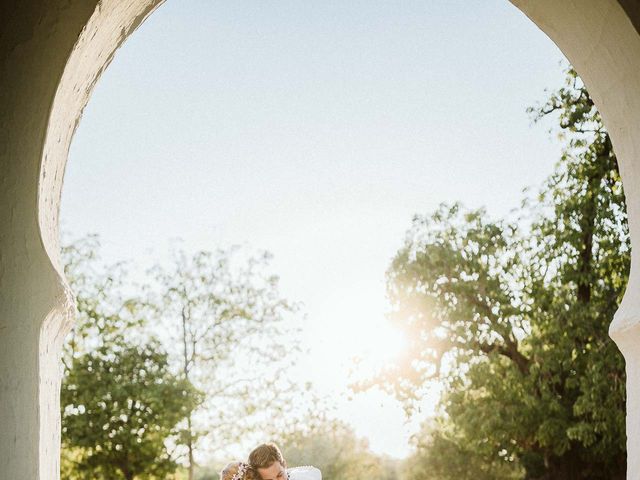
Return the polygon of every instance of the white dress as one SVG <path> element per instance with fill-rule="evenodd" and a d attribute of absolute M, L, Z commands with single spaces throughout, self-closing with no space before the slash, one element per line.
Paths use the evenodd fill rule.
<path fill-rule="evenodd" d="M 322 475 L 319 469 L 311 466 L 302 466 L 300 467 L 294 467 L 288 469 L 289 477 L 290 480 L 322 480 Z"/>

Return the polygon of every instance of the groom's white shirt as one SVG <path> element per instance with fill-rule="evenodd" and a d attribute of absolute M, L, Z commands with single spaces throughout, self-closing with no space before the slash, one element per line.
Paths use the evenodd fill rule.
<path fill-rule="evenodd" d="M 322 480 L 322 476 L 320 470 L 314 467 L 310 466 L 302 466 L 288 469 L 289 476 L 290 480 Z"/>

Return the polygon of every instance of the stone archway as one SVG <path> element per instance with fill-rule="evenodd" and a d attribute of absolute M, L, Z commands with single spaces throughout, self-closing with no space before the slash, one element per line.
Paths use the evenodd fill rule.
<path fill-rule="evenodd" d="M 0 4 L 0 18 L 6 19 L 0 38 L 0 272 L 0 463 L 4 479 L 49 480 L 58 478 L 59 436 L 59 358 L 62 340 L 73 315 L 72 296 L 62 275 L 58 253 L 58 213 L 64 170 L 71 139 L 93 87 L 119 46 L 163 0 L 24 0 Z M 511 0 L 556 43 L 580 73 L 603 116 L 616 149 L 626 191 L 632 246 L 640 252 L 640 167 L 635 157 L 640 154 L 640 31 L 640 0 Z M 628 479 L 640 478 L 640 344 L 640 272 L 640 255 L 634 254 L 627 293 L 609 331 L 626 357 L 628 377 Z"/>

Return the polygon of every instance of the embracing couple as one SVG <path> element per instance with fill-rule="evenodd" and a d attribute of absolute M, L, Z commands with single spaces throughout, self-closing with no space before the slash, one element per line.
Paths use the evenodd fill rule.
<path fill-rule="evenodd" d="M 274 443 L 269 443 L 260 445 L 251 452 L 247 462 L 233 462 L 227 465 L 222 471 L 220 475 L 220 480 L 322 480 L 321 472 L 317 468 L 309 466 L 291 468 L 287 468 L 286 462 L 279 448 Z"/>

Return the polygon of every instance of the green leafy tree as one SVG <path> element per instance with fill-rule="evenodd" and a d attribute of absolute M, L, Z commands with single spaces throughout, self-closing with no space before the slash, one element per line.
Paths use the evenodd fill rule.
<path fill-rule="evenodd" d="M 277 277 L 268 272 L 269 254 L 250 257 L 237 249 L 200 252 L 193 255 L 178 251 L 172 264 L 152 269 L 154 284 L 136 285 L 130 281 L 123 264 L 104 266 L 98 259 L 99 244 L 96 237 L 89 237 L 65 247 L 63 254 L 67 266 L 66 273 L 76 294 L 79 318 L 68 340 L 64 358 L 66 372 L 62 406 L 73 405 L 66 413 L 65 422 L 75 421 L 74 430 L 81 431 L 80 426 L 87 422 L 93 427 L 97 423 L 74 407 L 78 389 L 109 394 L 92 383 L 90 375 L 81 375 L 83 368 L 105 367 L 94 379 L 111 388 L 117 385 L 109 381 L 109 374 L 144 362 L 155 361 L 157 377 L 167 376 L 159 383 L 176 385 L 176 390 L 156 391 L 160 395 L 187 393 L 185 408 L 172 408 L 172 412 L 153 411 L 154 415 L 168 415 L 149 420 L 161 424 L 165 444 L 173 447 L 169 456 L 162 454 L 169 472 L 176 462 L 188 464 L 187 477 L 192 478 L 196 448 L 221 450 L 240 441 L 246 442 L 257 436 L 274 434 L 287 424 L 289 407 L 294 399 L 299 400 L 304 392 L 292 388 L 285 373 L 296 351 L 295 332 L 285 320 L 295 308 L 279 296 Z M 63 466 L 72 479 L 91 450 L 65 426 Z M 152 397 L 156 393 L 131 371 L 129 393 L 139 388 Z M 110 427 L 89 437 L 94 441 L 110 442 L 108 435 L 113 433 Z M 121 400 L 110 407 L 119 418 L 118 408 L 124 408 Z M 150 357 L 149 344 L 159 356 Z M 94 472 L 107 470 L 91 466 Z M 196 384 L 200 396 L 190 386 Z"/>
<path fill-rule="evenodd" d="M 372 480 L 393 480 L 397 478 L 397 466 L 395 461 L 387 457 L 379 456 L 370 451 L 367 440 L 358 438 L 350 427 L 342 421 L 315 413 L 313 416 L 296 423 L 296 427 L 281 435 L 280 440 L 283 451 L 290 466 L 305 465 L 313 465 L 320 469 L 324 480 L 354 480 L 364 478 Z"/>
<path fill-rule="evenodd" d="M 277 277 L 269 271 L 270 254 L 251 256 L 237 248 L 212 252 L 202 251 L 191 255 L 177 250 L 170 265 L 153 269 L 157 284 L 151 288 L 156 294 L 154 302 L 163 326 L 170 334 L 172 358 L 182 377 L 197 386 L 206 396 L 199 410 L 188 415 L 182 437 L 186 450 L 189 480 L 194 478 L 195 451 L 204 444 L 218 449 L 242 439 L 246 442 L 257 430 L 263 435 L 276 430 L 273 418 L 285 416 L 293 398 L 285 372 L 293 358 L 294 332 L 285 321 L 295 308 L 280 296 Z"/>
<path fill-rule="evenodd" d="M 467 441 L 459 429 L 454 429 L 452 424 L 443 418 L 437 418 L 426 422 L 419 433 L 413 439 L 415 450 L 413 454 L 403 462 L 400 478 L 407 480 L 517 480 L 522 478 L 524 472 L 512 461 L 506 461 L 502 458 L 488 458 L 477 451 L 473 443 Z"/>
<path fill-rule="evenodd" d="M 100 247 L 98 238 L 94 234 L 66 244 L 62 250 L 62 256 L 65 267 L 65 274 L 74 292 L 77 310 L 76 321 L 67 339 L 63 359 L 67 372 L 71 366 L 70 362 L 73 358 L 97 348 L 121 341 L 124 333 L 139 340 L 141 335 L 145 335 L 144 328 L 144 304 L 131 288 L 127 278 L 127 272 L 123 263 L 106 266 L 102 263 L 99 255 Z"/>
<path fill-rule="evenodd" d="M 162 352 L 159 345 L 154 342 L 144 346 L 114 345 L 104 346 L 74 359 L 62 391 L 64 444 L 83 453 L 74 465 L 81 478 L 127 479 L 142 478 L 165 478 L 176 469 L 177 465 L 167 448 L 167 440 L 177 435 L 177 426 L 197 404 L 198 397 L 192 386 L 184 380 L 177 378 L 169 371 L 166 353 Z"/>
<path fill-rule="evenodd" d="M 424 387 L 431 381 L 441 381 L 445 392 L 442 399 L 443 418 L 453 433 L 439 436 L 451 443 L 450 456 L 462 455 L 470 449 L 485 460 L 486 466 L 501 461 L 516 470 L 522 466 L 528 479 L 623 479 L 625 474 L 625 387 L 623 359 L 606 332 L 624 292 L 630 261 L 625 202 L 618 168 L 611 142 L 590 97 L 573 70 L 568 71 L 567 84 L 540 106 L 530 110 L 539 119 L 556 116 L 566 147 L 558 165 L 536 199 L 524 202 L 519 220 L 491 220 L 484 209 L 465 211 L 458 205 L 443 206 L 432 215 L 415 217 L 404 247 L 399 251 L 388 270 L 388 292 L 394 307 L 392 320 L 408 333 L 409 347 L 401 360 L 382 375 L 383 383 L 393 389 L 410 410 L 418 407 Z M 441 478 L 455 478 L 454 472 Z"/>
<path fill-rule="evenodd" d="M 78 320 L 64 351 L 65 373 L 61 393 L 63 456 L 62 467 L 66 478 L 88 479 L 143 478 L 165 478 L 176 469 L 176 461 L 167 449 L 172 439 L 175 443 L 178 425 L 199 404 L 200 396 L 190 383 L 171 372 L 166 354 L 156 339 L 145 330 L 144 304 L 136 298 L 126 295 L 125 274 L 120 265 L 101 269 L 97 260 L 98 243 L 94 236 L 67 246 L 63 252 L 66 263 L 66 273 L 77 296 Z"/>

